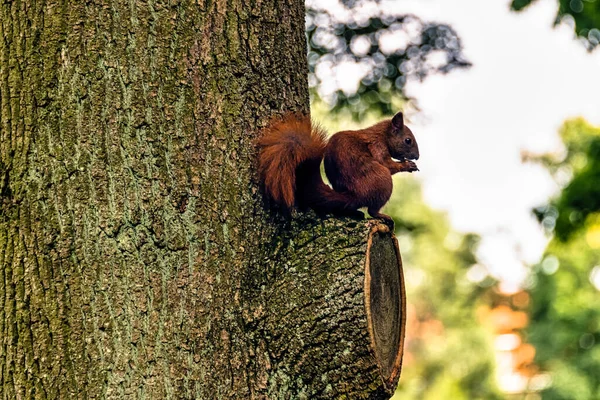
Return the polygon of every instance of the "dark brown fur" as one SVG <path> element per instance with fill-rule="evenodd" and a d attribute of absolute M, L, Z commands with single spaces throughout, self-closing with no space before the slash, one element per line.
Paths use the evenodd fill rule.
<path fill-rule="evenodd" d="M 404 125 L 402 114 L 398 113 L 391 119 L 362 130 L 337 132 L 327 143 L 324 131 L 318 126 L 311 124 L 309 117 L 296 114 L 290 114 L 269 124 L 258 141 L 259 153 L 259 174 L 266 194 L 271 200 L 290 211 L 295 205 L 303 209 L 310 207 L 319 213 L 352 214 L 360 207 L 367 207 L 370 216 L 391 219 L 379 211 L 392 195 L 392 174 L 402 171 L 412 172 L 418 170 L 412 159 L 419 159 L 418 146 L 410 129 Z M 326 175 L 333 186 L 334 191 L 321 180 L 320 163 L 324 159 Z"/>

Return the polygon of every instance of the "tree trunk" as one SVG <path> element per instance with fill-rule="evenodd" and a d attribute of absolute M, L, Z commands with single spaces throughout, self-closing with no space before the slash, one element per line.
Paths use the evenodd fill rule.
<path fill-rule="evenodd" d="M 199 0 L 193 3 L 150 1 L 105 1 L 85 2 L 16 0 L 0 2 L 0 266 L 0 373 L 2 398 L 148 398 L 167 399 L 352 398 L 385 397 L 397 380 L 371 351 L 377 333 L 368 327 L 363 286 L 368 236 L 379 229 L 363 221 L 316 218 L 312 213 L 288 220 L 265 210 L 256 181 L 254 139 L 272 114 L 291 110 L 308 111 L 303 1 Z M 381 233 L 384 242 L 392 243 L 389 234 Z"/>

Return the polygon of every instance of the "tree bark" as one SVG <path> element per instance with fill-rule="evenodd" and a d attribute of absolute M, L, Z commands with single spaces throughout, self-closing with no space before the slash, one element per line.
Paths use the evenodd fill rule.
<path fill-rule="evenodd" d="M 317 218 L 310 213 L 290 220 L 273 214 L 264 208 L 256 181 L 254 139 L 272 114 L 294 110 L 308 113 L 303 1 L 199 0 L 195 2 L 115 1 L 78 2 L 17 0 L 0 2 L 0 266 L 0 386 L 3 398 L 163 398 L 167 399 L 352 398 L 384 397 L 379 367 L 371 352 L 363 286 L 367 239 L 372 225 L 362 221 Z"/>

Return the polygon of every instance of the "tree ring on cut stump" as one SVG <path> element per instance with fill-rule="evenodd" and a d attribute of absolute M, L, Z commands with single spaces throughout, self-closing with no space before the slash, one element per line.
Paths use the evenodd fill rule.
<path fill-rule="evenodd" d="M 367 246 L 364 287 L 367 322 L 372 347 L 386 391 L 393 392 L 396 388 L 400 375 L 404 344 L 406 317 L 406 300 L 401 257 L 397 240 L 386 225 L 375 224 L 370 231 Z"/>

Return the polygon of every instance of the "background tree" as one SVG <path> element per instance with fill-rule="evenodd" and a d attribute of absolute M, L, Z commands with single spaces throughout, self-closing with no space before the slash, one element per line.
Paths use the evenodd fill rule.
<path fill-rule="evenodd" d="M 566 150 L 560 154 L 549 154 L 532 158 L 547 167 L 562 188 L 558 195 L 546 205 L 534 210 L 542 225 L 553 236 L 540 263 L 534 266 L 530 280 L 532 303 L 531 312 L 531 323 L 526 331 L 528 339 L 536 348 L 536 363 L 550 374 L 549 384 L 542 392 L 544 399 L 563 399 L 567 398 L 588 399 L 597 398 L 600 393 L 600 378 L 597 373 L 600 367 L 600 295 L 600 195 L 598 191 L 600 179 L 600 128 L 592 126 L 580 118 L 565 122 L 560 134 Z"/>
<path fill-rule="evenodd" d="M 21 1 L 0 3 L 0 267 L 0 391 L 3 398 L 197 398 L 201 399 L 314 398 L 387 396 L 381 392 L 381 377 L 370 351 L 363 291 L 366 239 L 372 225 L 356 220 L 321 220 L 310 214 L 289 220 L 265 211 L 255 179 L 254 139 L 273 114 L 289 111 L 308 112 L 307 58 L 303 2 L 217 0 L 200 2 L 112 2 Z M 380 241 L 391 243 L 387 234 Z"/>
<path fill-rule="evenodd" d="M 369 112 L 377 115 L 394 114 L 400 106 L 410 100 L 405 92 L 405 85 L 409 79 L 423 79 L 434 72 L 447 73 L 456 68 L 463 68 L 471 66 L 462 53 L 462 47 L 460 39 L 453 29 L 446 24 L 423 21 L 417 16 L 394 11 L 377 0 L 347 0 L 325 6 L 318 1 L 308 0 L 307 5 L 307 30 L 309 49 L 309 83 L 318 99 L 326 104 L 334 113 L 343 110 L 350 113 L 356 120 L 363 120 Z"/>
<path fill-rule="evenodd" d="M 600 3 L 595 0 L 558 0 L 558 8 L 555 23 L 557 24 L 565 21 L 572 25 L 575 33 L 583 42 L 589 50 L 593 50 L 600 42 Z M 522 10 L 537 0 L 513 0 L 511 4 L 512 9 L 518 11 Z"/>
<path fill-rule="evenodd" d="M 597 344 L 600 339 L 600 305 L 598 294 L 600 290 L 600 163 L 600 130 L 579 118 L 564 123 L 560 133 L 565 149 L 563 153 L 538 156 L 527 155 L 525 159 L 539 162 L 547 168 L 561 188 L 559 193 L 545 205 L 533 210 L 543 227 L 551 237 L 543 258 L 532 270 L 529 282 L 529 289 L 531 296 L 531 322 L 525 333 L 536 349 L 535 361 L 550 377 L 542 391 L 543 399 L 564 399 L 569 398 L 588 399 L 600 397 L 600 383 L 597 372 L 600 367 L 600 353 Z M 559 0 L 556 21 L 571 23 L 576 34 L 591 52 L 600 42 L 600 3 L 596 1 Z M 512 8 L 519 11 L 531 4 L 534 0 L 513 0 Z"/>

